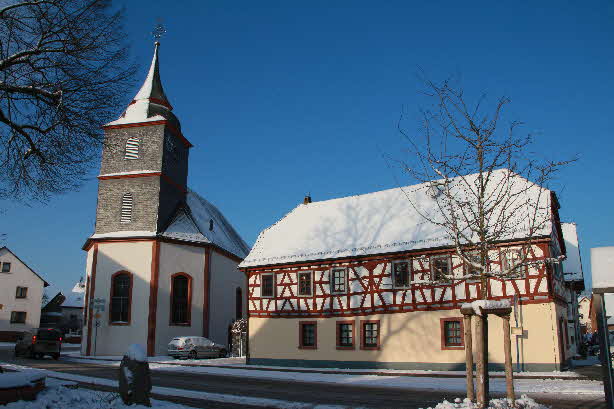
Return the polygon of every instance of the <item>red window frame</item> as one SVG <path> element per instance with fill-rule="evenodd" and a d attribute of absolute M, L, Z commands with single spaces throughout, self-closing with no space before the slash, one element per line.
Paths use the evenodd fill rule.
<path fill-rule="evenodd" d="M 441 336 L 441 350 L 460 350 L 465 348 L 464 341 L 464 326 L 462 317 L 452 317 L 448 318 L 440 318 Z M 460 344 L 448 344 L 446 337 L 446 322 L 458 322 L 460 325 Z"/>
<path fill-rule="evenodd" d="M 275 298 L 276 291 L 275 290 L 276 285 L 275 281 L 275 273 L 261 273 L 260 280 L 260 297 L 263 298 Z M 263 294 L 264 284 L 264 277 L 271 277 L 271 284 L 272 288 L 271 295 L 265 295 Z"/>
<path fill-rule="evenodd" d="M 377 350 L 381 349 L 380 339 L 381 335 L 381 329 L 380 320 L 361 320 L 360 323 L 361 338 L 360 341 L 360 350 Z M 366 345 L 366 333 L 365 328 L 366 324 L 377 324 L 377 343 L 375 346 L 371 345 Z"/>
<path fill-rule="evenodd" d="M 336 350 L 354 350 L 356 345 L 356 326 L 354 320 L 345 320 L 341 321 L 336 321 Z M 341 325 L 349 325 L 353 326 L 351 328 L 351 333 L 352 345 L 341 345 Z"/>
<path fill-rule="evenodd" d="M 313 285 L 314 287 L 313 272 L 311 271 L 299 271 L 297 274 L 297 295 L 300 297 L 312 297 L 314 292 Z M 307 276 L 308 274 L 309 280 L 309 294 L 305 294 L 301 293 L 301 276 Z"/>
<path fill-rule="evenodd" d="M 118 271 L 111 276 L 110 287 L 109 311 L 108 318 L 108 324 L 114 326 L 129 326 L 131 323 L 131 312 L 132 300 L 133 278 L 133 274 L 127 271 Z M 115 322 L 112 320 L 114 288 L 114 281 L 116 277 L 121 274 L 125 274 L 129 276 L 129 282 L 128 305 L 128 318 L 126 322 Z"/>
<path fill-rule="evenodd" d="M 299 339 L 299 349 L 317 349 L 317 321 L 299 321 L 299 329 L 298 333 Z M 304 339 L 303 334 L 303 329 L 305 325 L 313 325 L 314 327 L 314 345 L 304 345 L 303 342 Z"/>
<path fill-rule="evenodd" d="M 391 272 L 392 278 L 392 284 L 393 288 L 398 289 L 404 289 L 411 288 L 413 274 L 412 269 L 412 260 L 396 260 L 392 262 L 392 268 Z M 400 264 L 407 264 L 406 279 L 407 283 L 403 285 L 397 285 L 397 277 L 396 266 Z"/>
<path fill-rule="evenodd" d="M 169 326 L 191 326 L 191 319 L 192 297 L 192 278 L 188 273 L 179 272 L 171 275 L 170 288 L 171 286 L 170 299 L 170 305 Z M 175 278 L 182 277 L 187 279 L 188 292 L 187 297 L 187 305 L 186 318 L 187 318 L 185 322 L 176 322 L 173 320 L 174 316 L 174 306 Z"/>
<path fill-rule="evenodd" d="M 333 267 L 330 271 L 329 281 L 330 291 L 331 294 L 344 294 L 348 293 L 349 288 L 348 273 L 348 269 L 345 267 Z M 343 271 L 343 290 L 339 291 L 335 291 L 335 278 L 334 276 L 336 271 Z"/>

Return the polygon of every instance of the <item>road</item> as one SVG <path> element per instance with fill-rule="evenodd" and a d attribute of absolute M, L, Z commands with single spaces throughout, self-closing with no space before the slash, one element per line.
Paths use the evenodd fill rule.
<path fill-rule="evenodd" d="M 337 405 L 353 408 L 357 407 L 378 408 L 400 408 L 415 409 L 435 406 L 437 402 L 460 395 L 458 392 L 444 392 L 429 390 L 406 390 L 391 388 L 337 385 L 280 380 L 260 379 L 226 376 L 152 370 L 152 384 L 156 386 L 239 396 L 274 399 L 292 402 Z M 117 368 L 98 364 L 77 362 L 63 358 L 57 361 L 49 359 L 41 360 L 14 357 L 11 348 L 0 348 L 0 362 L 4 362 L 84 376 L 117 380 Z M 531 394 L 537 401 L 557 409 L 599 409 L 606 408 L 603 398 L 587 397 L 576 398 L 550 394 Z M 227 409 L 247 406 L 216 402 L 205 402 L 201 400 L 158 396 L 160 398 L 196 407 Z"/>

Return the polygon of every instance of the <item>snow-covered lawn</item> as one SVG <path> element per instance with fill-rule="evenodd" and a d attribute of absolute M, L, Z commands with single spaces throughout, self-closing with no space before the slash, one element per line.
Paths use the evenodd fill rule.
<path fill-rule="evenodd" d="M 51 383 L 46 389 L 39 393 L 35 401 L 21 401 L 10 403 L 2 407 L 8 409 L 39 409 L 44 408 L 97 409 L 147 409 L 145 406 L 137 405 L 130 406 L 124 405 L 118 394 L 78 388 L 71 388 L 64 386 Z M 187 409 L 190 407 L 169 402 L 161 401 L 151 399 L 152 408 L 163 409 Z"/>
<path fill-rule="evenodd" d="M 506 399 L 494 399 L 489 402 L 488 409 L 547 409 L 549 407 L 539 404 L 529 397 L 524 395 L 519 399 L 515 399 L 515 405 L 510 401 Z M 445 401 L 437 405 L 433 408 L 427 408 L 430 409 L 477 409 L 477 405 L 467 399 L 462 400 L 458 398 L 453 401 L 454 402 Z"/>
<path fill-rule="evenodd" d="M 225 367 L 203 366 L 181 366 L 149 362 L 150 369 L 160 371 L 229 376 L 317 383 L 354 385 L 422 390 L 431 390 L 464 392 L 466 388 L 465 378 L 460 377 L 456 378 L 420 377 L 403 376 L 392 373 L 388 375 L 369 375 L 348 373 L 340 374 L 308 372 L 290 372 L 279 370 L 274 371 L 262 369 L 246 369 L 231 366 Z M 553 393 L 603 395 L 603 387 L 601 382 L 588 380 L 552 379 L 526 379 L 517 378 L 514 383 L 517 393 Z M 505 379 L 499 378 L 493 378 L 490 382 L 491 392 L 506 392 Z M 112 361 L 85 360 L 78 361 L 113 366 L 118 366 L 120 362 Z"/>

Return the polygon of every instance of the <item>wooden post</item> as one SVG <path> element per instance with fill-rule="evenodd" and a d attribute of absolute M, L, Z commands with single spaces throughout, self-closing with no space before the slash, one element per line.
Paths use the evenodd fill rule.
<path fill-rule="evenodd" d="M 487 346 L 487 328 L 485 328 L 487 325 L 485 318 L 484 311 L 481 315 L 476 315 L 475 329 L 477 338 L 476 353 L 476 367 L 477 399 L 477 407 L 481 409 L 486 407 L 488 403 L 488 392 L 487 353 L 488 355 Z"/>
<path fill-rule="evenodd" d="M 605 398 L 607 404 L 607 408 L 614 408 L 614 382 L 612 374 L 612 363 L 610 357 L 609 332 L 607 326 L 607 319 L 604 300 L 605 296 L 600 293 L 593 293 L 593 297 L 592 304 L 595 311 L 597 324 L 597 332 L 600 349 L 600 355 Z"/>
<path fill-rule="evenodd" d="M 472 401 L 475 399 L 474 385 L 473 380 L 473 356 L 472 339 L 471 314 L 467 314 L 463 313 L 464 321 L 464 335 L 466 358 L 466 371 L 467 393 L 467 398 Z"/>
<path fill-rule="evenodd" d="M 506 386 L 506 390 L 507 398 L 514 402 L 515 396 L 513 380 L 513 372 L 512 363 L 511 348 L 510 325 L 510 314 L 506 315 L 502 315 L 504 339 L 505 367 Z"/>

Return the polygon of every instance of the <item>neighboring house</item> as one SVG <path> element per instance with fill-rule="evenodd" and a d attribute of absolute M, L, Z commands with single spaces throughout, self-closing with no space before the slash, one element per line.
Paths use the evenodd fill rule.
<path fill-rule="evenodd" d="M 64 335 L 67 342 L 76 343 L 81 343 L 81 333 L 83 325 L 83 314 L 85 298 L 85 285 L 81 279 L 73 288 L 72 291 L 65 294 L 59 292 L 42 308 L 41 317 L 41 327 L 52 327 L 61 330 Z"/>
<path fill-rule="evenodd" d="M 461 304 L 480 298 L 484 290 L 479 280 L 464 278 L 465 272 L 472 270 L 459 259 L 443 229 L 424 221 L 408 201 L 408 197 L 425 208 L 436 205 L 427 185 L 417 185 L 313 203 L 309 197 L 278 222 L 261 232 L 252 250 L 240 266 L 249 279 L 248 360 L 250 364 L 315 367 L 455 370 L 464 369 L 465 358 Z M 559 206 L 555 193 L 533 184 L 525 193 L 539 197 L 539 207 L 548 222 L 533 236 L 531 246 L 527 244 L 525 230 L 513 229 L 507 240 L 488 255 L 494 270 L 514 266 L 523 247 L 529 250 L 529 260 L 539 264 L 521 267 L 518 279 L 489 278 L 487 292 L 490 299 L 509 299 L 514 307 L 511 323 L 516 328 L 512 340 L 514 367 L 523 370 L 558 370 L 565 366 L 575 353 L 568 343 L 568 302 L 577 284 L 565 281 L 560 263 L 544 264 L 545 258 L 555 258 L 566 253 L 558 213 Z M 494 368 L 502 368 L 504 356 L 500 319 L 494 315 L 489 323 L 490 361 Z M 447 271 L 456 277 L 451 283 L 433 283 L 430 276 L 437 271 Z"/>
<path fill-rule="evenodd" d="M 146 345 L 149 356 L 166 353 L 169 341 L 176 336 L 204 336 L 222 344 L 228 343 L 230 324 L 244 315 L 245 276 L 236 268 L 249 251 L 249 247 L 217 208 L 187 187 L 189 149 L 193 146 L 182 134 L 180 124 L 163 90 L 159 72 L 158 53 L 159 44 L 156 42 L 153 60 L 145 82 L 119 119 L 104 126 L 105 140 L 99 179 L 95 232 L 85 243 L 83 249 L 87 251 L 86 317 L 83 334 L 82 355 L 121 355 L 134 343 Z"/>
<path fill-rule="evenodd" d="M 579 320 L 581 335 L 594 332 L 590 315 L 592 299 L 592 297 L 580 296 L 578 299 L 578 312 Z"/>
<path fill-rule="evenodd" d="M 0 341 L 13 341 L 25 331 L 39 326 L 40 319 L 43 290 L 48 284 L 45 280 L 22 261 L 6 247 L 0 247 Z"/>
<path fill-rule="evenodd" d="M 584 277 L 581 260 L 579 240 L 576 223 L 561 223 L 562 231 L 566 253 L 566 259 L 562 262 L 562 267 L 565 280 L 569 289 L 567 302 L 568 306 L 567 313 L 568 311 L 565 335 L 570 354 L 574 355 L 578 353 L 579 349 L 579 344 L 582 338 L 582 333 L 579 316 L 580 316 L 578 300 L 580 294 L 585 288 Z"/>

